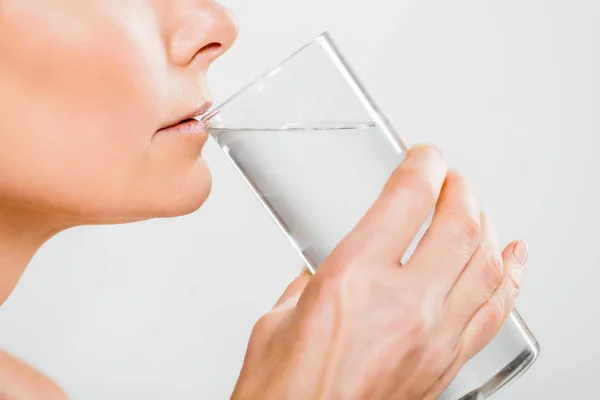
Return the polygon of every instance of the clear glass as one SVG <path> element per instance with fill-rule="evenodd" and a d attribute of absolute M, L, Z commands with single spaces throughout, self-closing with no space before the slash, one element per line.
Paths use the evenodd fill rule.
<path fill-rule="evenodd" d="M 329 35 L 325 32 L 275 68 L 255 81 L 202 119 L 209 122 L 209 131 L 280 226 L 307 265 L 314 271 L 338 243 L 356 224 L 375 200 L 392 171 L 404 159 L 406 147 L 359 82 Z M 473 399 L 487 399 L 527 370 L 536 359 L 539 349 L 535 339 L 515 311 L 494 341 L 467 364 L 440 399 L 446 400 Z"/>

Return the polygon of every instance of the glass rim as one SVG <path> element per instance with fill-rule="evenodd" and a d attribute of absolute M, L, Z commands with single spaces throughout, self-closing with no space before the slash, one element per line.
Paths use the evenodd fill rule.
<path fill-rule="evenodd" d="M 243 93 L 260 83 L 268 79 L 278 73 L 283 67 L 286 64 L 308 48 L 309 48 L 318 43 L 324 42 L 332 45 L 332 38 L 329 31 L 324 31 L 302 46 L 290 55 L 285 58 L 276 65 L 270 68 L 265 72 L 261 74 L 240 89 L 235 92 L 225 100 L 209 110 L 197 119 L 206 124 L 214 117 L 218 114 L 221 109 Z"/>

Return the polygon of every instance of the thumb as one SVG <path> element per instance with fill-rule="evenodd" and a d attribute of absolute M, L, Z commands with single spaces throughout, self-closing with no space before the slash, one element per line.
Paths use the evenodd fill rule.
<path fill-rule="evenodd" d="M 312 276 L 312 273 L 304 266 L 302 273 L 292 282 L 288 286 L 273 308 L 273 311 L 277 311 L 285 309 L 294 308 L 296 305 L 301 295 Z"/>

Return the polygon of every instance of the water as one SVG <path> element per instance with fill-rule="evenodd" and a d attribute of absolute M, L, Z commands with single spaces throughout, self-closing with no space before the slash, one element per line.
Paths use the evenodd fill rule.
<path fill-rule="evenodd" d="M 310 268 L 316 269 L 345 235 L 352 229 L 376 199 L 393 170 L 404 158 L 404 147 L 394 133 L 375 123 L 370 122 L 361 124 L 309 125 L 292 124 L 268 129 L 211 129 L 211 133 L 242 174 L 254 191 L 281 226 Z M 518 315 L 514 314 L 492 342 L 463 368 L 440 400 L 466 400 L 485 399 L 526 371 L 537 356 L 538 346 Z"/>
<path fill-rule="evenodd" d="M 276 218 L 311 268 L 316 268 L 365 213 L 377 197 L 394 168 L 402 161 L 404 153 L 397 137 L 373 122 L 358 124 L 343 124 L 314 126 L 294 124 L 268 129 L 215 129 L 210 132 L 229 156 L 258 196 Z"/>

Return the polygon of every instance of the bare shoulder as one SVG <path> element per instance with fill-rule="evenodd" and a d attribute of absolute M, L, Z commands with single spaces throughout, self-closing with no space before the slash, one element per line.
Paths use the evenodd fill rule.
<path fill-rule="evenodd" d="M 53 381 L 36 370 L 15 358 L 4 352 L 0 351 L 0 400 L 68 400 L 67 396 Z"/>

